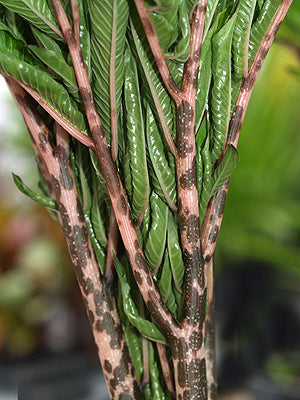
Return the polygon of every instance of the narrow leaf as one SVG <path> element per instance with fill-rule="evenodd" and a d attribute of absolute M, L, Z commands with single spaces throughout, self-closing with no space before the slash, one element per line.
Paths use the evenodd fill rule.
<path fill-rule="evenodd" d="M 12 11 L 18 14 L 30 23 L 37 27 L 39 29 L 53 37 L 53 38 L 62 40 L 63 36 L 61 32 L 52 6 L 51 9 L 47 1 L 35 0 L 0 0 L 0 3 Z"/>
<path fill-rule="evenodd" d="M 232 38 L 236 15 L 236 12 L 232 18 L 226 23 L 212 39 L 213 49 L 212 71 L 213 75 L 213 85 L 211 95 L 211 105 L 213 136 L 213 141 L 211 151 L 212 164 L 214 164 L 221 154 L 225 141 L 228 128 L 231 105 L 231 46 Z"/>
<path fill-rule="evenodd" d="M 214 195 L 223 185 L 228 179 L 231 175 L 233 171 L 236 167 L 239 161 L 239 154 L 237 150 L 233 145 L 229 144 L 227 147 L 224 157 L 221 163 L 214 172 L 212 180 L 212 186 L 211 190 L 210 197 Z"/>
<path fill-rule="evenodd" d="M 174 282 L 178 292 L 182 292 L 182 286 L 184 274 L 184 266 L 182 257 L 182 253 L 180 244 L 178 228 L 175 222 L 171 212 L 170 211 L 168 216 L 167 237 L 167 243 L 170 261 Z"/>
<path fill-rule="evenodd" d="M 130 286 L 127 281 L 125 272 L 123 267 L 119 261 L 115 257 L 115 264 L 119 279 L 120 289 L 122 293 L 123 307 L 125 313 L 128 319 L 133 326 L 143 335 L 149 339 L 158 342 L 162 343 L 166 343 L 165 339 L 163 335 L 160 331 L 157 325 L 141 317 L 133 300 L 130 293 Z"/>
<path fill-rule="evenodd" d="M 166 158 L 164 150 L 164 146 L 160 135 L 158 129 L 153 113 L 149 105 L 147 105 L 146 122 L 146 130 L 147 142 L 150 158 L 156 175 L 164 195 L 166 201 L 169 205 L 171 209 L 176 210 L 176 198 L 177 194 L 176 189 L 175 175 L 175 171 L 171 169 Z"/>
<path fill-rule="evenodd" d="M 141 104 L 137 70 L 133 57 L 129 49 L 125 52 L 125 74 L 124 97 L 126 112 L 127 136 L 127 149 L 126 153 L 129 157 L 130 175 L 127 179 L 131 181 L 132 189 L 132 215 L 135 221 L 138 221 L 146 209 L 149 195 L 149 182 L 146 155 L 146 150 L 144 126 L 144 121 Z"/>
<path fill-rule="evenodd" d="M 40 194 L 36 193 L 32 190 L 24 183 L 20 177 L 14 174 L 13 173 L 13 178 L 16 185 L 21 192 L 30 198 L 37 203 L 50 209 L 57 211 L 58 210 L 57 201 L 43 194 Z"/>
<path fill-rule="evenodd" d="M 165 248 L 167 227 L 168 209 L 167 205 L 165 204 L 155 192 L 152 192 L 150 199 L 150 212 L 152 219 L 150 228 L 148 232 L 148 236 L 145 245 L 145 255 L 150 268 L 154 274 L 161 263 Z"/>

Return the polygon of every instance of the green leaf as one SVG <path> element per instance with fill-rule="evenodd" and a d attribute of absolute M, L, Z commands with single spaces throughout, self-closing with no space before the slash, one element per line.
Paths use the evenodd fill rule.
<path fill-rule="evenodd" d="M 63 36 L 61 32 L 52 5 L 50 8 L 47 1 L 35 0 L 0 0 L 0 4 L 4 5 L 6 7 L 10 10 L 16 13 L 26 20 L 31 24 L 35 26 L 39 29 L 56 39 L 62 40 Z"/>
<path fill-rule="evenodd" d="M 233 65 L 232 71 L 233 79 L 238 80 L 243 79 L 244 69 L 245 55 L 248 54 L 248 50 L 249 38 L 251 26 L 256 4 L 256 0 L 240 0 L 236 18 L 232 41 Z"/>
<path fill-rule="evenodd" d="M 139 333 L 134 327 L 130 326 L 124 329 L 124 332 L 126 341 L 134 366 L 138 381 L 141 382 L 143 377 L 143 361 L 141 343 L 141 337 Z"/>
<path fill-rule="evenodd" d="M 105 252 L 103 248 L 100 244 L 96 236 L 93 225 L 90 218 L 89 212 L 85 212 L 84 216 L 89 234 L 95 254 L 97 261 L 99 267 L 102 274 L 104 275 L 105 271 L 106 261 L 106 256 Z"/>
<path fill-rule="evenodd" d="M 46 34 L 33 26 L 32 25 L 31 29 L 38 43 L 43 47 L 48 50 L 54 51 L 54 52 L 63 54 L 62 50 L 55 40 L 50 37 Z"/>
<path fill-rule="evenodd" d="M 173 315 L 176 319 L 177 315 L 177 306 L 174 294 L 172 290 L 172 270 L 171 272 L 169 257 L 167 249 L 166 250 L 164 256 L 164 260 L 161 268 L 159 280 L 157 284 L 159 291 L 169 310 Z"/>
<path fill-rule="evenodd" d="M 209 137 L 208 134 L 203 148 L 201 151 L 201 155 L 203 162 L 203 173 L 202 188 L 201 193 L 199 190 L 199 212 L 200 226 L 201 226 L 203 219 L 205 215 L 207 205 L 210 198 L 211 189 L 212 183 L 212 171 L 211 154 L 209 150 Z"/>
<path fill-rule="evenodd" d="M 13 173 L 13 178 L 16 185 L 21 192 L 30 198 L 37 203 L 50 209 L 53 210 L 57 211 L 58 210 L 57 201 L 43 194 L 38 194 L 33 191 L 24 183 L 20 177 L 14 174 Z"/>
<path fill-rule="evenodd" d="M 167 243 L 170 261 L 171 268 L 175 285 L 178 292 L 182 292 L 182 288 L 184 273 L 184 266 L 183 262 L 179 236 L 178 227 L 175 222 L 171 212 L 170 211 L 168 215 L 167 238 Z"/>
<path fill-rule="evenodd" d="M 211 83 L 212 77 L 212 71 L 211 67 L 212 59 L 212 37 L 215 32 L 215 28 L 212 28 L 208 33 L 202 45 L 200 61 L 198 77 L 196 97 L 195 127 L 195 132 L 197 133 L 199 129 L 203 115 L 207 106 L 208 100 L 209 91 Z"/>
<path fill-rule="evenodd" d="M 153 274 L 157 270 L 161 263 L 163 256 L 165 248 L 166 240 L 167 222 L 168 216 L 168 208 L 166 204 L 160 198 L 155 192 L 152 192 L 150 199 L 150 214 L 152 218 L 150 226 L 148 232 L 148 236 L 145 243 L 145 256 L 149 265 L 150 270 L 153 270 Z"/>
<path fill-rule="evenodd" d="M 50 68 L 58 75 L 63 79 L 63 83 L 67 86 L 69 93 L 73 95 L 79 101 L 79 95 L 77 83 L 74 70 L 65 60 L 63 56 L 61 51 L 58 52 L 51 50 L 40 48 L 36 46 L 29 46 L 30 50 L 47 66 Z"/>
<path fill-rule="evenodd" d="M 2 30 L 6 30 L 16 39 L 21 41 L 25 44 L 26 44 L 25 40 L 23 36 L 24 26 L 24 20 L 18 15 L 8 9 L 6 9 L 4 15 L 2 19 L 6 23 L 1 23 L 1 28 Z"/>
<path fill-rule="evenodd" d="M 155 353 L 153 344 L 149 342 L 148 344 L 149 350 L 149 368 L 151 384 L 151 389 L 152 395 L 151 399 L 156 400 L 168 400 L 171 398 L 169 393 L 168 395 L 167 392 L 168 392 L 165 388 L 162 381 L 162 374 L 160 369 L 160 365 L 155 356 Z"/>
<path fill-rule="evenodd" d="M 144 121 L 141 104 L 137 71 L 133 56 L 128 48 L 125 54 L 125 71 L 124 94 L 124 98 L 126 113 L 126 120 L 127 130 L 126 134 L 127 142 L 127 149 L 126 153 L 129 159 L 129 172 L 130 176 L 124 177 L 129 181 L 132 188 L 132 215 L 136 222 L 147 205 L 149 194 L 149 182 L 146 155 L 146 150 L 144 126 Z"/>
<path fill-rule="evenodd" d="M 212 62 L 213 84 L 211 94 L 211 111 L 213 134 L 211 150 L 211 159 L 213 165 L 221 154 L 224 146 L 227 133 L 230 115 L 231 103 L 231 45 L 233 32 L 235 24 L 236 12 L 225 25 L 215 35 L 212 40 L 213 49 Z"/>
<path fill-rule="evenodd" d="M 223 185 L 228 179 L 231 175 L 233 171 L 236 167 L 239 161 L 239 155 L 237 149 L 233 145 L 229 144 L 226 149 L 226 151 L 223 159 L 219 166 L 215 169 L 212 180 L 212 185 L 211 190 L 210 197 L 214 195 Z"/>
<path fill-rule="evenodd" d="M 111 80 L 114 81 L 115 87 L 116 102 L 117 114 L 120 110 L 124 71 L 125 32 L 127 27 L 129 11 L 127 0 L 89 0 L 87 4 L 88 10 L 91 20 L 91 45 L 92 59 L 93 89 L 96 103 L 106 137 L 110 142 L 111 122 L 111 107 L 110 84 Z M 111 59 L 111 52 L 115 50 L 115 56 Z M 112 62 L 114 62 L 115 68 L 113 68 Z"/>
<path fill-rule="evenodd" d="M 176 199 L 177 195 L 176 187 L 175 174 L 175 170 L 171 170 L 165 155 L 163 142 L 159 133 L 158 127 L 153 113 L 149 105 L 147 105 L 146 120 L 146 132 L 148 149 L 153 168 L 160 185 L 166 201 L 169 205 L 171 209 L 175 210 Z"/>
<path fill-rule="evenodd" d="M 177 16 L 178 10 L 178 1 L 173 1 L 174 7 L 166 13 L 161 11 L 163 10 L 158 10 L 154 13 L 150 13 L 150 17 L 159 40 L 162 49 L 165 54 L 169 48 L 174 44 L 177 38 L 178 34 L 178 20 Z"/>
<path fill-rule="evenodd" d="M 86 0 L 78 0 L 79 13 L 80 19 L 80 45 L 84 62 L 90 81 L 91 81 L 92 76 L 91 65 L 91 48 L 90 27 L 88 23 L 89 19 L 89 17 L 88 13 L 86 9 L 87 8 L 87 4 Z"/>
<path fill-rule="evenodd" d="M 249 65 L 251 64 L 263 38 L 265 35 L 271 23 L 274 18 L 277 11 L 282 2 L 281 0 L 265 0 L 262 8 L 251 29 L 249 41 Z"/>
<path fill-rule="evenodd" d="M 91 216 L 91 220 L 94 232 L 97 239 L 102 247 L 106 248 L 107 244 L 107 235 L 106 233 L 109 222 L 110 211 L 107 207 L 105 197 L 107 197 L 107 193 L 105 193 L 105 186 L 103 182 L 99 176 L 94 172 L 92 172 L 92 184 L 93 192 L 92 197 Z"/>
<path fill-rule="evenodd" d="M 121 293 L 122 291 L 123 308 L 126 315 L 131 324 L 145 337 L 156 342 L 167 343 L 163 335 L 160 331 L 157 325 L 141 317 L 133 300 L 130 293 L 131 288 L 127 281 L 125 271 L 123 267 L 119 261 L 115 257 L 115 264 L 116 270 L 118 274 L 120 287 Z"/>
<path fill-rule="evenodd" d="M 177 63 L 182 63 L 186 61 L 188 57 L 189 53 L 190 28 L 189 17 L 186 5 L 184 0 L 180 0 L 178 6 L 178 35 L 176 40 L 176 44 L 173 50 L 165 53 L 165 57 L 173 60 Z"/>
<path fill-rule="evenodd" d="M 143 97 L 149 101 L 152 109 L 160 124 L 159 130 L 163 132 L 167 130 L 171 133 L 173 139 L 175 138 L 174 123 L 174 117 L 171 105 L 173 101 L 171 99 L 161 80 L 153 55 L 141 24 L 140 19 L 135 10 L 131 10 L 130 19 L 131 35 L 129 35 L 130 44 L 134 55 L 138 61 L 138 68 L 141 75 L 141 80 L 149 85 L 143 85 Z"/>
<path fill-rule="evenodd" d="M 0 70 L 17 79 L 29 86 L 52 108 L 62 117 L 82 132 L 87 134 L 87 127 L 82 113 L 78 110 L 77 105 L 70 97 L 66 89 L 59 83 L 55 81 L 49 72 L 45 71 L 24 47 L 22 42 L 14 39 L 5 31 L 0 31 Z"/>

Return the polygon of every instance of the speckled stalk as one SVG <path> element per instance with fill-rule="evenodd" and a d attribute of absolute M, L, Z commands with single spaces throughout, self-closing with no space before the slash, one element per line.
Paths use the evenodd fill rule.
<path fill-rule="evenodd" d="M 69 159 L 69 136 L 61 127 L 57 125 L 56 135 L 57 142 L 55 146 L 50 143 L 50 135 L 48 129 L 31 103 L 27 95 L 17 83 L 8 77 L 9 85 L 18 105 L 35 144 L 35 148 L 39 148 L 46 166 L 50 175 L 52 184 L 58 204 L 60 220 L 68 246 L 93 333 L 103 371 L 107 384 L 112 399 L 142 399 L 138 383 L 120 322 L 115 300 L 112 296 L 110 287 L 101 280 L 100 274 L 86 226 Z"/>
<path fill-rule="evenodd" d="M 283 0 L 255 56 L 247 74 L 244 78 L 240 89 L 230 122 L 226 146 L 230 144 L 237 147 L 239 136 L 249 102 L 255 82 L 260 71 L 264 60 L 279 28 L 293 0 Z M 223 217 L 225 203 L 227 196 L 230 177 L 227 181 L 210 200 L 201 229 L 201 237 L 203 252 L 203 257 L 207 263 L 213 255 L 215 248 Z M 222 156 L 226 153 L 224 149 Z"/>
<path fill-rule="evenodd" d="M 178 328 L 178 324 L 164 303 L 154 283 L 137 236 L 136 230 L 131 217 L 130 212 L 123 185 L 120 178 L 116 165 L 112 158 L 98 113 L 96 107 L 87 73 L 82 56 L 80 47 L 80 43 L 76 40 L 63 7 L 59 0 L 51 0 L 54 8 L 71 56 L 80 92 L 85 108 L 87 118 L 95 147 L 94 151 L 101 168 L 115 214 L 119 229 L 138 287 L 151 314 L 163 333 L 167 337 L 174 333 Z"/>

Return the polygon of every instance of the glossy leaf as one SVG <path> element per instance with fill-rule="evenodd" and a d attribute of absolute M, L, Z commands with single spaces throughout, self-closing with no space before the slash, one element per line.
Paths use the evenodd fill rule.
<path fill-rule="evenodd" d="M 242 79 L 244 72 L 245 56 L 249 57 L 248 56 L 248 48 L 251 25 L 255 9 L 256 4 L 256 0 L 240 0 L 236 18 L 232 41 L 233 65 L 232 72 L 234 80 Z"/>
<path fill-rule="evenodd" d="M 199 197 L 199 211 L 200 227 L 203 220 L 206 210 L 207 205 L 210 197 L 212 182 L 212 171 L 211 154 L 209 150 L 209 137 L 207 136 L 203 149 L 201 151 L 201 155 L 203 162 L 203 178 L 202 189 Z"/>
<path fill-rule="evenodd" d="M 125 0 L 88 0 L 88 10 L 91 20 L 91 49 L 92 57 L 93 89 L 96 103 L 107 139 L 110 141 L 111 123 L 111 108 L 110 79 L 114 79 L 117 113 L 119 110 L 121 99 L 121 93 L 123 82 L 123 77 L 125 42 L 125 33 L 128 21 L 128 2 Z M 111 50 L 115 49 L 115 57 L 113 57 L 115 68 L 111 65 Z"/>
<path fill-rule="evenodd" d="M 37 47 L 38 46 L 30 46 L 30 49 L 44 64 L 50 68 L 58 75 L 63 79 L 63 83 L 67 86 L 69 93 L 74 96 L 75 95 L 77 100 L 79 100 L 79 96 L 77 84 L 75 75 L 73 67 L 67 64 L 61 52 L 58 52 Z"/>
<path fill-rule="evenodd" d="M 149 349 L 149 368 L 150 376 L 152 397 L 150 397 L 154 400 L 167 400 L 171 399 L 171 398 L 170 394 L 166 393 L 169 391 L 166 391 L 162 381 L 162 375 L 160 371 L 160 367 L 158 362 L 155 356 L 154 346 L 152 343 L 148 343 Z"/>
<path fill-rule="evenodd" d="M 213 50 L 212 70 L 213 78 L 213 85 L 211 95 L 211 109 L 212 117 L 213 139 L 211 150 L 211 156 L 212 164 L 214 164 L 221 154 L 222 150 L 224 146 L 229 123 L 231 104 L 231 45 L 236 16 L 236 13 L 215 35 L 212 40 Z"/>
<path fill-rule="evenodd" d="M 234 146 L 230 144 L 226 147 L 226 151 L 223 159 L 219 166 L 215 170 L 212 179 L 212 185 L 211 190 L 210 197 L 214 195 L 223 185 L 228 179 L 231 175 L 233 171 L 236 167 L 239 161 L 239 156 L 238 152 Z"/>
<path fill-rule="evenodd" d="M 125 55 L 125 71 L 124 94 L 124 100 L 126 112 L 126 121 L 127 129 L 126 133 L 127 143 L 127 147 L 126 154 L 128 155 L 129 167 L 129 172 L 130 176 L 126 178 L 130 183 L 132 187 L 132 215 L 135 221 L 138 220 L 145 209 L 147 205 L 149 193 L 149 184 L 148 171 L 146 157 L 146 148 L 144 126 L 144 121 L 141 104 L 138 77 L 135 63 L 132 54 L 128 48 Z"/>
<path fill-rule="evenodd" d="M 92 176 L 92 183 L 93 191 L 91 211 L 91 220 L 93 227 L 94 232 L 97 239 L 102 246 L 106 248 L 107 244 L 107 236 L 106 232 L 109 221 L 110 210 L 108 210 L 106 205 L 105 198 L 106 196 L 104 186 L 102 181 L 101 183 L 101 178 L 93 171 Z"/>
<path fill-rule="evenodd" d="M 147 105 L 146 120 L 146 133 L 148 149 L 152 165 L 160 185 L 166 201 L 173 210 L 175 209 L 176 199 L 176 191 L 175 170 L 172 171 L 165 156 L 164 147 L 163 142 L 159 133 L 157 124 L 155 118 L 149 105 Z"/>
<path fill-rule="evenodd" d="M 196 97 L 196 102 L 195 125 L 195 132 L 198 132 L 203 115 L 207 106 L 208 100 L 209 91 L 211 83 L 212 75 L 211 62 L 212 64 L 212 37 L 215 32 L 215 28 L 212 28 L 208 33 L 203 43 L 201 51 L 200 63 L 199 68 L 197 88 Z"/>
<path fill-rule="evenodd" d="M 124 329 L 124 332 L 126 340 L 135 370 L 137 377 L 138 381 L 140 382 L 142 381 L 143 373 L 143 362 L 141 344 L 141 337 L 138 331 L 134 327 L 130 326 Z"/>
<path fill-rule="evenodd" d="M 125 313 L 128 319 L 133 326 L 144 336 L 156 342 L 165 343 L 165 339 L 163 335 L 160 331 L 156 324 L 145 319 L 140 316 L 136 306 L 131 296 L 130 292 L 131 288 L 127 281 L 125 272 L 123 267 L 117 259 L 115 259 L 115 264 L 119 279 L 120 289 L 122 293 L 123 307 Z"/>
<path fill-rule="evenodd" d="M 160 273 L 159 282 L 158 280 L 157 286 L 163 299 L 165 302 L 169 310 L 175 317 L 176 319 L 177 315 L 177 306 L 172 288 L 172 270 L 171 272 L 169 257 L 168 252 L 166 249 L 164 256 L 164 258 Z"/>
<path fill-rule="evenodd" d="M 61 116 L 71 124 L 82 132 L 87 133 L 86 123 L 82 114 L 78 109 L 76 104 L 70 97 L 66 89 L 52 77 L 50 73 L 42 69 L 40 65 L 33 59 L 21 42 L 14 39 L 5 31 L 0 31 L 0 70 L 17 79 L 29 86 L 47 103 Z"/>
<path fill-rule="evenodd" d="M 151 50 L 137 14 L 132 11 L 130 17 L 131 36 L 129 36 L 131 46 L 138 60 L 138 66 L 143 82 L 148 82 L 143 88 L 144 95 L 151 104 L 152 110 L 154 110 L 156 116 L 160 123 L 159 131 L 163 132 L 167 129 L 175 139 L 174 124 L 174 118 L 171 105 L 172 101 L 169 96 L 162 82 L 155 63 Z"/>
<path fill-rule="evenodd" d="M 40 194 L 36 193 L 32 190 L 24 183 L 20 177 L 14 174 L 13 173 L 13 178 L 16 185 L 21 192 L 30 198 L 37 203 L 50 209 L 58 211 L 57 201 L 43 194 Z"/>
<path fill-rule="evenodd" d="M 35 26 L 39 29 L 56 39 L 62 40 L 63 37 L 61 32 L 52 6 L 50 7 L 48 1 L 38 0 L 0 0 L 0 4 L 4 5 L 6 7 L 10 10 L 18 14 L 27 21 Z"/>
<path fill-rule="evenodd" d="M 160 266 L 164 252 L 166 240 L 167 223 L 168 213 L 168 207 L 160 198 L 155 192 L 152 192 L 150 199 L 150 211 L 152 219 L 151 224 L 149 228 L 148 235 L 145 244 L 145 254 L 150 270 L 156 271 L 159 266 Z"/>
<path fill-rule="evenodd" d="M 173 276 L 174 282 L 178 292 L 181 292 L 182 288 L 184 273 L 184 266 L 182 257 L 182 253 L 180 244 L 178 228 L 170 211 L 168 216 L 167 237 L 167 242 L 170 264 Z"/>
<path fill-rule="evenodd" d="M 166 57 L 173 60 L 177 63 L 182 63 L 186 61 L 188 57 L 189 53 L 190 28 L 189 17 L 188 12 L 185 1 L 181 0 L 178 5 L 178 30 L 179 30 L 177 38 L 176 45 L 173 51 L 166 52 L 165 55 Z"/>
<path fill-rule="evenodd" d="M 265 0 L 261 10 L 253 25 L 251 29 L 249 41 L 249 65 L 250 65 L 259 47 L 261 42 L 267 31 L 282 1 L 280 0 Z"/>

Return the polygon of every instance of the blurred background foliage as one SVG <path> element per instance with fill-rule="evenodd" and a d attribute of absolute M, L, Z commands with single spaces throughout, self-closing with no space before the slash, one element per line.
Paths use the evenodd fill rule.
<path fill-rule="evenodd" d="M 221 387 L 228 387 L 260 371 L 279 387 L 299 391 L 300 361 L 299 331 L 300 325 L 299 297 L 300 269 L 300 167 L 300 1 L 294 1 L 264 64 L 250 102 L 239 141 L 240 163 L 232 177 L 224 219 L 216 251 L 216 307 L 220 378 Z M 83 326 L 87 325 L 60 228 L 45 210 L 34 204 L 18 192 L 12 181 L 11 172 L 20 175 L 33 190 L 38 181 L 34 156 L 19 113 L 3 87 L 1 91 L 0 145 L 0 353 L 2 357 L 24 358 L 41 350 L 51 352 L 66 351 L 91 338 Z"/>

